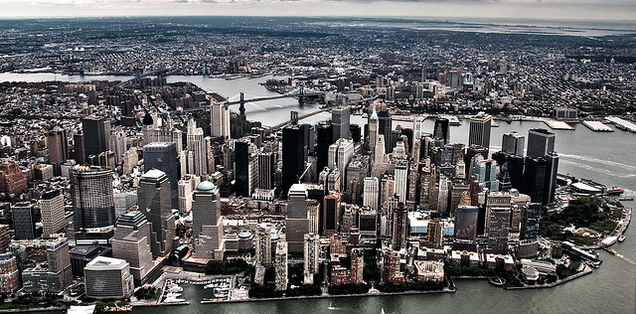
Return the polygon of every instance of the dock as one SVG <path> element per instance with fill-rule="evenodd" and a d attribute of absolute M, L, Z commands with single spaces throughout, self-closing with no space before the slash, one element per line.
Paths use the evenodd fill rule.
<path fill-rule="evenodd" d="M 563 121 L 561 121 L 550 119 L 543 119 L 543 122 L 547 125 L 552 129 L 559 130 L 574 130 L 574 127 Z"/>
<path fill-rule="evenodd" d="M 636 124 L 627 120 L 621 118 L 610 116 L 611 117 L 606 117 L 607 120 L 615 124 L 617 128 L 635 133 L 636 133 Z"/>
<path fill-rule="evenodd" d="M 598 132 L 613 132 L 615 131 L 603 123 L 599 121 L 584 121 L 581 123 L 593 131 Z"/>

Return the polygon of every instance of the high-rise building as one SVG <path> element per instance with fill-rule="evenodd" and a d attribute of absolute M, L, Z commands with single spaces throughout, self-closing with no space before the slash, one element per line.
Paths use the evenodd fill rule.
<path fill-rule="evenodd" d="M 389 249 L 384 252 L 383 253 L 381 277 L 382 282 L 391 284 L 398 285 L 404 282 L 404 276 L 400 270 L 400 257 L 397 251 L 391 250 L 393 249 Z"/>
<path fill-rule="evenodd" d="M 338 226 L 340 215 L 341 200 L 341 196 L 338 192 L 334 194 L 331 194 L 324 197 L 323 211 L 322 222 L 322 235 L 330 236 L 338 231 Z"/>
<path fill-rule="evenodd" d="M 291 186 L 288 195 L 289 199 L 287 211 L 286 228 L 286 238 L 288 245 L 288 252 L 291 254 L 299 254 L 303 252 L 303 243 L 305 234 L 309 233 L 309 221 L 307 213 L 307 190 L 303 184 L 295 184 Z"/>
<path fill-rule="evenodd" d="M 235 178 L 235 188 L 237 196 L 244 196 L 246 197 L 251 195 L 250 172 L 250 159 L 251 155 L 250 150 L 250 144 L 249 140 L 245 139 L 241 139 L 234 142 L 235 148 L 235 162 L 234 166 Z"/>
<path fill-rule="evenodd" d="M 469 139 L 469 145 L 478 145 L 489 149 L 490 143 L 490 137 L 492 118 L 491 116 L 486 114 L 483 112 L 479 112 L 478 114 L 470 118 Z"/>
<path fill-rule="evenodd" d="M 35 226 L 35 222 L 33 210 L 33 206 L 28 202 L 19 202 L 11 206 L 14 231 L 14 236 L 16 240 L 22 240 L 33 239 L 37 238 Z"/>
<path fill-rule="evenodd" d="M 9 295 L 15 292 L 21 288 L 20 283 L 20 272 L 17 263 L 16 258 L 13 254 L 9 253 L 0 253 L 0 292 Z"/>
<path fill-rule="evenodd" d="M 544 205 L 550 204 L 554 201 L 554 197 L 556 188 L 556 178 L 558 170 L 558 163 L 559 159 L 557 153 L 550 153 L 543 157 L 526 157 L 525 162 L 524 182 L 522 192 L 529 195 L 533 202 L 538 202 Z"/>
<path fill-rule="evenodd" d="M 55 175 L 57 176 L 61 175 L 60 166 L 67 159 L 68 151 L 68 143 L 66 130 L 62 129 L 48 131 L 47 138 L 47 145 L 49 153 L 49 161 L 53 166 Z"/>
<path fill-rule="evenodd" d="M 74 153 L 73 158 L 78 164 L 82 165 L 86 163 L 86 155 L 84 147 L 84 140 L 85 138 L 83 133 L 78 133 L 73 136 L 74 149 Z"/>
<path fill-rule="evenodd" d="M 181 178 L 178 183 L 179 195 L 179 211 L 181 215 L 186 216 L 191 211 L 192 205 L 192 198 L 193 192 L 196 188 L 196 187 L 200 182 L 200 177 L 191 175 L 186 175 Z"/>
<path fill-rule="evenodd" d="M 210 97 L 210 105 L 211 133 L 212 137 L 219 137 L 225 140 L 230 138 L 230 112 L 228 107 L 219 102 L 215 102 L 213 97 Z"/>
<path fill-rule="evenodd" d="M 396 209 L 393 212 L 393 226 L 392 245 L 392 249 L 398 251 L 403 248 L 406 248 L 406 236 L 408 231 L 407 224 L 408 220 L 407 216 L 407 212 L 403 202 L 399 202 Z"/>
<path fill-rule="evenodd" d="M 85 292 L 87 297 L 94 299 L 121 299 L 130 296 L 134 290 L 134 281 L 133 277 L 130 273 L 129 263 L 122 259 L 113 258 L 98 256 L 86 265 L 84 269 Z"/>
<path fill-rule="evenodd" d="M 337 140 L 343 138 L 347 139 L 350 138 L 350 108 L 346 106 L 332 109 L 333 140 Z"/>
<path fill-rule="evenodd" d="M 5 253 L 11 243 L 11 237 L 9 225 L 1 224 L 0 225 L 0 254 Z"/>
<path fill-rule="evenodd" d="M 510 208 L 502 207 L 493 207 L 490 212 L 490 224 L 488 232 L 488 249 L 503 252 L 507 252 L 508 248 L 509 233 L 510 221 L 510 217 L 511 213 Z"/>
<path fill-rule="evenodd" d="M 39 202 L 41 210 L 41 219 L 43 227 L 43 236 L 47 237 L 62 230 L 66 225 L 64 206 L 64 197 L 60 190 L 56 190 L 43 194 Z"/>
<path fill-rule="evenodd" d="M 97 156 L 101 153 L 109 150 L 110 140 L 110 121 L 105 118 L 89 117 L 81 118 L 82 127 L 84 138 L 84 154 L 87 161 L 90 155 Z"/>
<path fill-rule="evenodd" d="M 438 219 L 433 219 L 429 221 L 427 228 L 427 245 L 434 248 L 443 248 L 444 242 L 443 230 L 444 228 L 444 223 Z"/>
<path fill-rule="evenodd" d="M 223 260 L 224 250 L 223 227 L 220 206 L 220 201 L 219 190 L 211 181 L 203 181 L 198 185 L 193 197 L 193 203 L 192 207 L 193 219 L 192 236 L 194 240 L 194 257 L 219 261 Z"/>
<path fill-rule="evenodd" d="M 326 122 L 322 122 L 316 125 L 316 145 L 315 149 L 317 160 L 317 170 L 322 171 L 326 167 L 332 167 L 333 165 L 328 165 L 329 151 L 329 147 L 334 143 L 333 132 L 333 124 Z"/>
<path fill-rule="evenodd" d="M 154 142 L 143 146 L 144 165 L 144 169 L 148 170 L 152 169 L 156 169 L 160 170 L 166 174 L 170 183 L 171 208 L 178 208 L 178 191 L 179 169 L 179 163 L 176 146 L 175 142 Z"/>
<path fill-rule="evenodd" d="M 462 205 L 458 207 L 455 222 L 455 228 L 454 226 L 455 235 L 454 235 L 456 239 L 469 240 L 476 240 L 477 233 L 478 213 L 479 211 L 477 206 Z"/>
<path fill-rule="evenodd" d="M 259 228 L 256 233 L 255 242 L 255 255 L 256 263 L 264 266 L 268 266 L 272 264 L 272 236 L 270 228 Z"/>
<path fill-rule="evenodd" d="M 308 233 L 304 235 L 304 277 L 303 284 L 314 284 L 313 276 L 319 273 L 320 263 L 320 238 L 318 234 Z"/>
<path fill-rule="evenodd" d="M 523 134 L 513 131 L 514 132 L 505 133 L 503 134 L 502 145 L 502 151 L 509 153 L 514 155 L 524 157 L 525 140 L 525 136 Z"/>
<path fill-rule="evenodd" d="M 543 157 L 555 151 L 555 142 L 556 134 L 545 129 L 539 128 L 534 129 L 529 129 L 528 140 L 527 157 Z"/>
<path fill-rule="evenodd" d="M 58 293 L 66 289 L 72 282 L 72 269 L 70 259 L 68 242 L 66 238 L 60 238 L 46 243 L 47 264 L 48 268 L 34 268 L 26 269 L 22 272 L 23 290 L 30 293 L 35 292 Z"/>
<path fill-rule="evenodd" d="M 287 289 L 288 281 L 288 265 L 287 242 L 278 242 L 276 247 L 275 260 L 275 291 L 284 291 Z"/>
<path fill-rule="evenodd" d="M 433 138 L 443 140 L 443 145 L 449 144 L 450 142 L 450 138 L 449 119 L 445 118 L 438 117 L 435 121 L 433 134 Z"/>
<path fill-rule="evenodd" d="M 346 169 L 354 154 L 354 145 L 353 140 L 342 138 L 336 140 L 336 142 L 329 147 L 328 163 L 329 163 L 328 167 L 332 168 L 337 167 L 339 171 L 340 175 L 340 184 L 341 188 L 346 188 L 345 182 L 347 182 L 346 173 Z"/>
<path fill-rule="evenodd" d="M 541 203 L 532 203 L 524 210 L 523 217 L 521 227 L 521 238 L 524 240 L 537 240 L 539 232 L 540 217 L 542 209 Z"/>
<path fill-rule="evenodd" d="M 407 199 L 408 183 L 408 179 L 409 161 L 401 159 L 396 162 L 395 168 L 395 193 L 398 197 L 398 201 L 406 203 Z"/>
<path fill-rule="evenodd" d="M 378 134 L 384 136 L 384 146 L 385 144 L 384 151 L 387 153 L 391 153 L 393 149 L 393 144 L 391 140 L 392 122 L 392 115 L 386 110 L 382 110 L 378 115 L 379 122 L 378 125 Z"/>
<path fill-rule="evenodd" d="M 353 284 L 361 284 L 364 280 L 363 275 L 364 277 L 364 250 L 360 248 L 352 248 L 350 255 L 351 259 L 350 264 L 350 272 L 351 276 L 350 283 Z"/>
<path fill-rule="evenodd" d="M 201 176 L 208 173 L 207 164 L 208 162 L 206 148 L 206 144 L 204 140 L 204 133 L 202 128 L 198 128 L 195 121 L 193 117 L 191 116 L 188 122 L 187 131 L 187 149 L 193 153 L 193 169 L 194 171 L 189 174 L 194 174 L 198 176 Z"/>
<path fill-rule="evenodd" d="M 113 229 L 115 222 L 115 212 L 113 182 L 113 174 L 111 170 L 94 167 L 80 167 L 71 171 L 71 198 L 73 202 L 74 214 L 74 222 L 75 238 L 76 244 L 91 244 L 95 241 L 106 245 L 113 234 Z"/>
<path fill-rule="evenodd" d="M 499 182 L 497 179 L 497 164 L 495 160 L 490 159 L 488 160 L 479 160 L 474 163 L 473 174 L 481 186 L 489 189 L 489 191 L 494 192 L 499 191 Z"/>
<path fill-rule="evenodd" d="M 304 134 L 299 126 L 294 125 L 283 128 L 282 143 L 282 185 L 281 187 L 282 191 L 287 192 L 292 185 L 299 182 L 300 176 L 304 171 L 305 159 L 305 149 Z"/>
<path fill-rule="evenodd" d="M 126 147 L 126 140 L 127 142 L 126 134 L 120 126 L 115 129 L 111 130 L 110 141 L 110 149 L 114 155 L 115 163 L 118 165 L 123 162 L 123 156 L 127 150 Z"/>
<path fill-rule="evenodd" d="M 174 216 L 171 210 L 171 197 L 170 182 L 167 176 L 162 170 L 152 169 L 146 172 L 140 179 L 138 193 L 138 206 L 140 211 L 142 211 L 150 223 L 150 235 L 148 239 L 154 257 L 164 257 L 172 251 L 172 245 L 175 235 L 175 225 Z"/>
<path fill-rule="evenodd" d="M 378 211 L 379 203 L 380 185 L 377 177 L 365 177 L 364 181 L 363 204 L 365 206 L 367 206 L 374 210 Z"/>
<path fill-rule="evenodd" d="M 10 160 L 0 163 L 0 193 L 6 193 L 12 196 L 14 200 L 21 194 L 27 190 L 27 180 L 17 164 L 13 161 Z"/>
<path fill-rule="evenodd" d="M 154 265 L 149 241 L 151 237 L 151 231 L 150 224 L 144 215 L 141 211 L 131 211 L 120 216 L 117 221 L 113 239 L 111 240 L 113 257 L 126 260 L 129 264 L 131 273 L 135 281 L 139 284 L 144 284 L 148 276 Z"/>
<path fill-rule="evenodd" d="M 368 131 L 367 138 L 365 143 L 365 147 L 371 152 L 375 152 L 375 148 L 377 141 L 379 129 L 379 118 L 377 113 L 375 105 L 373 105 L 372 113 L 370 115 L 368 121 L 368 125 L 367 129 Z"/>
<path fill-rule="evenodd" d="M 276 163 L 276 155 L 272 152 L 262 152 L 258 154 L 258 182 L 256 188 L 268 190 L 272 190 L 274 187 L 274 183 Z"/>

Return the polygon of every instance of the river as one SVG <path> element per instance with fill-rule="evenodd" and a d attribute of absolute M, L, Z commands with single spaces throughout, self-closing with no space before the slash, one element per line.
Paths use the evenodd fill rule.
<path fill-rule="evenodd" d="M 202 286 L 185 285 L 183 296 L 192 303 L 187 306 L 167 306 L 159 308 L 134 308 L 133 314 L 149 314 L 160 311 L 164 314 L 191 313 L 238 313 L 245 314 L 268 313 L 296 313 L 311 314 L 334 313 L 328 308 L 332 302 L 338 313 L 380 313 L 382 308 L 387 313 L 489 313 L 636 313 L 636 232 L 633 226 L 626 231 L 627 240 L 612 247 L 624 257 L 614 256 L 600 250 L 603 265 L 589 275 L 550 289 L 522 290 L 509 291 L 491 286 L 484 281 L 461 280 L 457 282 L 457 292 L 453 294 L 413 295 L 325 299 L 312 299 L 201 305 L 198 301 L 209 296 Z M 590 179 L 609 186 L 622 186 L 625 190 L 624 196 L 636 197 L 636 134 L 619 130 L 609 133 L 592 131 L 581 124 L 573 124 L 575 130 L 552 130 L 557 134 L 556 149 L 560 156 L 559 172 Z M 216 78 L 168 76 L 168 81 L 189 81 L 227 97 L 232 97 L 242 90 L 248 97 L 274 94 L 258 84 L 269 77 L 255 79 L 245 78 L 230 80 Z M 248 119 L 259 119 L 266 125 L 273 125 L 289 119 L 289 110 L 298 110 L 301 114 L 317 110 L 317 105 L 307 105 L 301 108 L 294 99 L 282 99 L 245 106 Z M 502 134 L 513 130 L 525 134 L 532 128 L 548 128 L 543 122 L 525 121 L 515 121 L 509 124 L 499 121 L 500 126 L 492 129 L 491 136 L 492 150 L 500 149 Z M 30 74 L 6 74 L 0 74 L 0 81 L 39 81 L 56 79 L 70 81 L 86 81 L 96 77 L 71 77 L 46 73 Z M 468 142 L 468 123 L 465 119 L 461 126 L 451 126 L 450 142 Z M 331 117 L 328 113 L 321 113 L 306 121 L 313 122 Z M 424 123 L 424 131 L 432 132 L 434 120 L 428 118 Z M 352 123 L 363 124 L 364 120 L 358 116 L 352 116 Z M 100 76 L 96 79 L 121 79 L 121 77 Z M 634 202 L 624 202 L 625 206 L 634 207 Z M 394 126 L 401 123 L 406 126 L 411 123 L 394 122 Z"/>

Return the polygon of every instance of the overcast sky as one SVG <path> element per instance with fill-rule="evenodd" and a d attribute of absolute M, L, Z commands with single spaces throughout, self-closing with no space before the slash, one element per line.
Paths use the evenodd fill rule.
<path fill-rule="evenodd" d="M 636 0 L 404 0 L 382 1 L 346 0 L 0 0 L 0 17 L 37 17 L 112 16 L 183 15 L 244 15 L 283 16 L 380 16 L 467 17 L 530 18 L 541 19 L 608 20 L 633 20 L 636 15 Z"/>

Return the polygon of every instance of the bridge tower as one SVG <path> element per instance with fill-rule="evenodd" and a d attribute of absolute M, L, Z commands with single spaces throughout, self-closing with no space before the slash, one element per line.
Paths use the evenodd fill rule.
<path fill-rule="evenodd" d="M 299 91 L 299 105 L 302 106 L 305 104 L 306 100 L 306 93 L 304 89 L 304 86 L 301 85 Z"/>
<path fill-rule="evenodd" d="M 240 107 L 239 112 L 240 110 L 240 115 L 245 116 L 245 97 L 244 92 L 240 92 Z"/>

